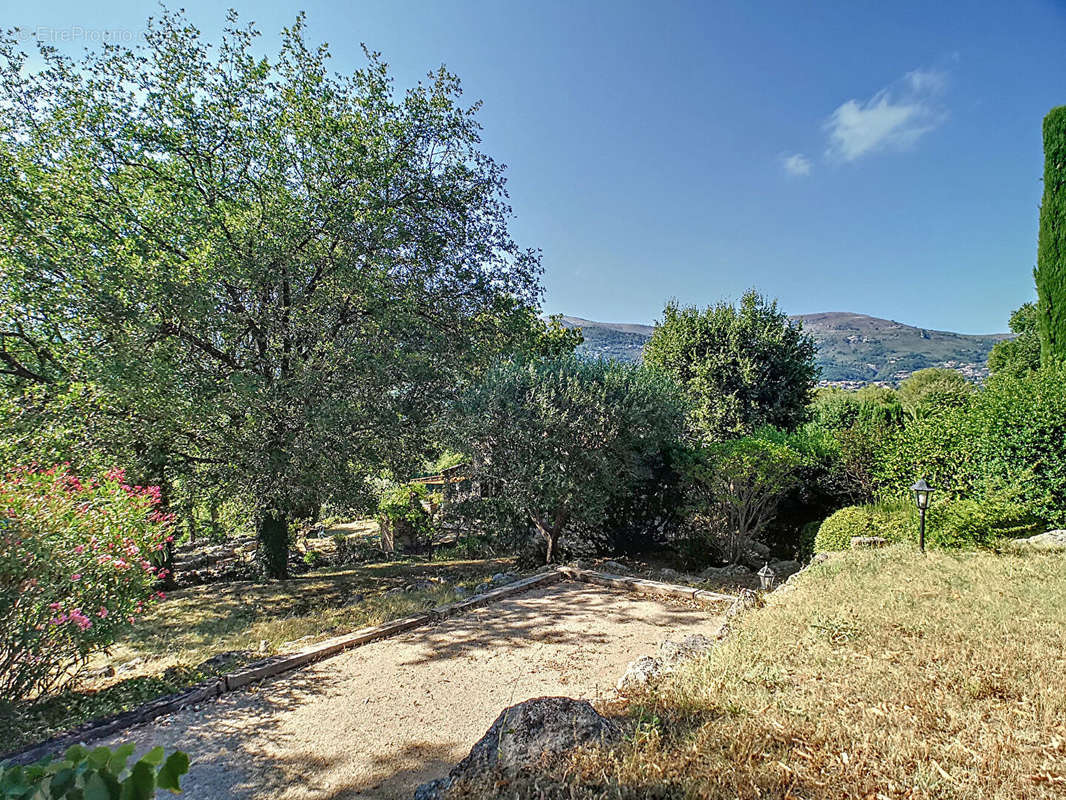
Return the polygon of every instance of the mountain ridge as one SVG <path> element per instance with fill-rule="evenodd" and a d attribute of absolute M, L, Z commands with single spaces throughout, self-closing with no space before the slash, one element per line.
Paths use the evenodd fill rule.
<path fill-rule="evenodd" d="M 823 385 L 856 386 L 872 383 L 895 384 L 919 369 L 936 366 L 956 369 L 975 382 L 987 376 L 987 355 L 996 343 L 1013 336 L 1005 333 L 967 334 L 925 328 L 854 312 L 817 312 L 791 316 L 791 320 L 800 322 L 818 345 L 817 363 Z M 563 314 L 562 323 L 568 327 L 581 329 L 586 340 L 578 352 L 633 362 L 641 360 L 643 347 L 654 330 L 654 326 L 631 323 L 600 322 Z"/>

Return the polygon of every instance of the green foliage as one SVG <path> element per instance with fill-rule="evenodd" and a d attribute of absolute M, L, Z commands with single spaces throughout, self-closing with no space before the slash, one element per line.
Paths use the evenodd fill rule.
<path fill-rule="evenodd" d="M 689 454 L 684 471 L 696 485 L 704 501 L 726 519 L 729 541 L 724 550 L 728 559 L 735 563 L 743 557 L 751 542 L 760 538 L 777 511 L 778 502 L 798 483 L 801 470 L 820 443 L 806 434 L 789 435 L 770 428 L 760 428 L 753 435 L 703 445 Z"/>
<path fill-rule="evenodd" d="M 1009 321 L 1010 329 L 1017 337 L 1002 341 L 995 345 L 988 356 L 988 369 L 993 375 L 1006 373 L 1018 378 L 1040 368 L 1040 349 L 1039 318 L 1036 305 L 1032 303 L 1026 303 L 1012 313 Z"/>
<path fill-rule="evenodd" d="M 999 375 L 992 377 L 977 397 L 970 415 L 972 430 L 972 449 L 976 461 L 975 480 L 985 484 L 1018 487 L 1019 496 L 1041 519 L 1058 526 L 1066 525 L 1066 378 L 1066 367 L 1048 367 L 1023 376 Z"/>
<path fill-rule="evenodd" d="M 879 491 L 889 496 L 899 497 L 906 496 L 915 480 L 923 476 L 940 492 L 956 496 L 962 496 L 979 489 L 981 468 L 973 415 L 969 407 L 950 406 L 937 411 L 927 406 L 924 415 L 889 433 L 874 454 L 875 483 Z"/>
<path fill-rule="evenodd" d="M 926 368 L 914 373 L 900 384 L 897 394 L 904 411 L 910 418 L 915 419 L 949 408 L 965 405 L 975 390 L 974 385 L 968 382 L 964 376 L 956 370 L 943 368 Z"/>
<path fill-rule="evenodd" d="M 156 583 L 163 575 L 157 564 L 169 533 L 169 519 L 153 508 L 158 502 L 158 489 L 129 486 L 118 470 L 84 481 L 63 468 L 40 470 L 23 469 L 0 478 L 0 700 L 11 702 L 44 693 L 70 681 L 91 653 L 108 646 L 129 629 L 134 618 L 153 597 Z"/>
<path fill-rule="evenodd" d="M 1042 364 L 1049 365 L 1066 362 L 1066 105 L 1051 109 L 1043 121 L 1043 136 L 1045 160 L 1044 189 L 1040 212 L 1037 264 L 1034 274 L 1038 297 L 1038 317 Z"/>
<path fill-rule="evenodd" d="M 837 511 L 821 523 L 814 541 L 815 552 L 837 551 L 849 549 L 851 537 L 881 537 L 890 542 L 909 541 L 917 536 L 917 510 L 913 505 L 902 501 L 856 506 L 848 506 Z"/>
<path fill-rule="evenodd" d="M 0 42 L 0 232 L 0 392 L 21 402 L 29 386 L 43 387 L 46 402 L 40 414 L 129 463 L 163 486 L 215 487 L 254 506 L 264 570 L 284 576 L 292 522 L 322 504 L 363 491 L 363 477 L 387 465 L 405 473 L 425 448 L 426 423 L 440 416 L 461 379 L 481 371 L 495 354 L 523 348 L 538 293 L 539 255 L 518 247 L 509 234 L 503 167 L 481 151 L 476 107 L 461 106 L 459 80 L 443 69 L 400 96 L 378 55 L 349 76 L 328 69 L 328 49 L 307 46 L 303 16 L 283 32 L 278 53 L 264 55 L 253 26 L 240 26 L 233 12 L 221 40 L 210 47 L 182 14 L 165 11 L 147 25 L 142 48 L 112 46 L 74 62 L 47 45 L 31 60 L 10 37 Z M 538 321 L 533 339 L 551 349 L 572 344 L 572 337 Z M 51 409 L 72 396 L 79 402 L 71 414 L 51 415 Z"/>
<path fill-rule="evenodd" d="M 1042 528 L 1039 518 L 1010 491 L 989 491 L 980 497 L 962 498 L 939 498 L 928 510 L 926 536 L 927 546 L 953 548 L 991 547 L 1004 539 L 1031 535 Z M 848 507 L 838 510 L 821 524 L 815 537 L 814 550 L 818 552 L 849 549 L 851 537 L 883 537 L 889 542 L 917 541 L 919 526 L 919 513 L 914 503 L 900 499 L 881 503 Z"/>
<path fill-rule="evenodd" d="M 991 547 L 1003 539 L 1025 537 L 1043 531 L 1043 526 L 1038 517 L 1023 503 L 1008 494 L 1000 492 L 989 492 L 978 498 L 963 498 L 935 505 L 930 509 L 927 536 L 929 542 L 935 546 L 946 547 Z"/>
<path fill-rule="evenodd" d="M 691 405 L 690 423 L 699 437 L 712 442 L 749 434 L 762 425 L 791 430 L 806 420 L 807 407 L 816 378 L 814 341 L 772 303 L 750 289 L 742 297 L 738 307 L 725 302 L 703 310 L 670 302 L 643 352 L 645 363 L 672 376 L 684 390 Z"/>
<path fill-rule="evenodd" d="M 458 418 L 450 430 L 457 448 L 471 454 L 474 477 L 481 485 L 492 487 L 496 506 L 522 529 L 533 524 L 547 542 L 549 562 L 554 556 L 559 537 L 566 527 L 600 529 L 614 504 L 652 475 L 679 438 L 683 412 L 675 387 L 667 378 L 647 368 L 613 362 L 584 360 L 572 356 L 550 360 L 510 361 L 501 363 L 470 388 L 460 403 Z"/>
<path fill-rule="evenodd" d="M 389 488 L 383 492 L 377 509 L 379 519 L 387 524 L 403 526 L 420 540 L 428 538 L 431 532 L 431 519 L 422 502 L 428 501 L 430 494 L 427 488 L 420 484 L 409 484 Z"/>
<path fill-rule="evenodd" d="M 0 799 L 5 800 L 151 800 L 159 790 L 181 793 L 180 778 L 188 772 L 189 758 L 183 751 L 175 751 L 167 756 L 162 746 L 152 749 L 130 767 L 126 765 L 135 748 L 131 742 L 112 749 L 102 746 L 90 750 L 78 744 L 69 748 L 60 759 L 45 759 L 30 766 L 0 766 Z"/>

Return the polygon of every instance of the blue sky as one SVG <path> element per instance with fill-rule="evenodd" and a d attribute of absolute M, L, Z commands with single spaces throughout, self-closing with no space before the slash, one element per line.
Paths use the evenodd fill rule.
<path fill-rule="evenodd" d="M 1040 120 L 1052 106 L 1066 103 L 1066 2 L 1059 0 L 992 2 L 610 2 L 290 2 L 283 0 L 242 5 L 232 0 L 244 18 L 259 22 L 267 45 L 300 8 L 308 12 L 311 38 L 330 42 L 338 72 L 363 64 L 360 43 L 382 52 L 402 88 L 443 62 L 463 79 L 466 99 L 482 99 L 485 150 L 508 166 L 515 235 L 521 244 L 543 249 L 547 310 L 609 321 L 653 322 L 668 298 L 703 305 L 738 296 L 748 285 L 776 298 L 788 312 L 856 311 L 932 328 L 976 332 L 1005 331 L 1009 311 L 1032 297 L 1042 167 Z M 2 0 L 0 24 L 35 30 L 74 51 L 102 31 L 136 33 L 156 7 L 151 3 L 44 0 L 30 4 Z M 225 20 L 221 5 L 184 0 L 191 18 L 211 38 Z"/>

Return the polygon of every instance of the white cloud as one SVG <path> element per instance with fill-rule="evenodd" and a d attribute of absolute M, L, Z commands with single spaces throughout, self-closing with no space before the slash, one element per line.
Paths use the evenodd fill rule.
<path fill-rule="evenodd" d="M 839 106 L 824 125 L 829 137 L 828 155 L 832 158 L 845 161 L 853 161 L 867 154 L 885 150 L 899 150 L 909 148 L 923 135 L 934 129 L 946 119 L 947 113 L 936 100 L 946 87 L 947 77 L 944 72 L 931 69 L 919 69 L 908 73 L 896 83 L 881 90 L 865 101 L 851 99 Z"/>
<path fill-rule="evenodd" d="M 812 168 L 812 163 L 809 157 L 799 153 L 782 157 L 782 165 L 787 173 L 794 176 L 807 176 L 811 174 Z"/>

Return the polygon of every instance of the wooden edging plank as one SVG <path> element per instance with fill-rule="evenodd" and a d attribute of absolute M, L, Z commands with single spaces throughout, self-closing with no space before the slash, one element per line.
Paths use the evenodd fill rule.
<path fill-rule="evenodd" d="M 390 637 L 520 593 L 530 589 L 559 582 L 565 577 L 561 570 L 553 570 L 519 580 L 468 599 L 329 639 L 296 652 L 267 658 L 236 671 L 212 679 L 180 692 L 160 698 L 126 712 L 89 722 L 70 732 L 58 735 L 45 742 L 0 758 L 0 763 L 27 764 L 73 745 L 99 739 L 138 724 L 149 722 L 165 714 L 178 711 L 187 706 L 206 701 L 264 679 L 299 668 L 369 642 Z"/>
<path fill-rule="evenodd" d="M 693 587 L 659 582 L 646 579 L 612 574 L 571 567 L 561 567 L 558 571 L 571 579 L 612 588 L 626 590 L 645 595 L 674 597 L 693 600 L 703 603 L 733 602 L 736 598 L 734 596 L 697 589 Z"/>

